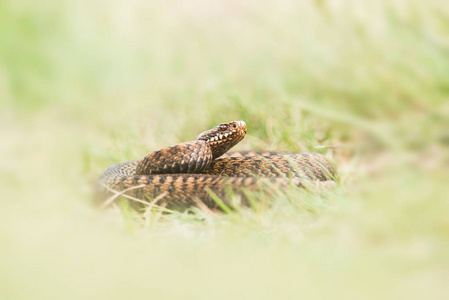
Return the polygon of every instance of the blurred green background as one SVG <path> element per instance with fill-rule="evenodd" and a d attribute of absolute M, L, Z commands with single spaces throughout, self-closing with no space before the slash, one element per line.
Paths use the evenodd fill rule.
<path fill-rule="evenodd" d="M 134 299 L 151 297 L 157 299 L 293 299 L 306 298 L 369 299 L 449 299 L 446 286 L 449 279 L 449 185 L 449 6 L 444 0 L 316 1 L 100 1 L 44 1 L 5 0 L 0 2 L 0 183 L 2 199 L 0 213 L 0 299 Z M 137 159 L 156 149 L 194 139 L 200 132 L 230 120 L 245 120 L 249 135 L 235 148 L 323 152 L 338 164 L 341 185 L 327 197 L 295 191 L 256 211 L 244 210 L 227 215 L 196 211 L 192 214 L 138 215 L 114 205 L 103 211 L 92 206 L 93 184 L 103 169 L 116 162 Z M 315 148 L 319 146 L 340 146 L 336 148 Z"/>

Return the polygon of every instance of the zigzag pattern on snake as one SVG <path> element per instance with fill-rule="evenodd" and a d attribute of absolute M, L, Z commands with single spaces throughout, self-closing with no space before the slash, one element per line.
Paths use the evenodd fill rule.
<path fill-rule="evenodd" d="M 211 196 L 211 192 L 226 202 L 230 195 L 240 195 L 245 203 L 245 190 L 258 191 L 267 183 L 272 183 L 271 188 L 293 185 L 302 186 L 305 181 L 314 182 L 332 183 L 336 175 L 336 170 L 332 163 L 319 153 L 290 153 L 282 154 L 274 152 L 226 152 L 243 139 L 247 131 L 245 121 L 236 121 L 222 124 L 200 134 L 195 141 L 180 144 L 155 151 L 138 161 L 123 162 L 111 166 L 104 171 L 97 182 L 101 200 L 117 192 L 146 201 L 160 197 L 159 205 L 162 201 L 169 208 L 181 209 L 197 205 L 199 199 L 207 206 L 211 208 L 217 208 L 217 204 Z"/>

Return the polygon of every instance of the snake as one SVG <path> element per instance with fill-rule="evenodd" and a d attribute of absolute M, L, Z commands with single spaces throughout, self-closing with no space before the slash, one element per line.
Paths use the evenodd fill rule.
<path fill-rule="evenodd" d="M 324 183 L 327 187 L 335 182 L 336 174 L 335 165 L 322 154 L 310 152 L 290 153 L 267 151 L 247 151 L 227 152 L 244 138 L 247 132 L 247 127 L 245 121 L 234 121 L 221 124 L 200 134 L 194 141 L 186 142 L 154 151 L 146 155 L 142 159 L 118 163 L 109 167 L 100 175 L 97 184 L 100 199 L 110 199 L 102 204 L 111 202 L 115 197 L 122 196 L 142 204 L 156 202 L 168 209 L 181 210 L 203 204 L 210 209 L 221 209 L 223 204 L 228 205 L 231 198 L 238 198 L 242 204 L 248 205 L 248 192 L 257 192 L 272 193 L 280 188 L 292 186 L 305 187 L 306 182 Z"/>

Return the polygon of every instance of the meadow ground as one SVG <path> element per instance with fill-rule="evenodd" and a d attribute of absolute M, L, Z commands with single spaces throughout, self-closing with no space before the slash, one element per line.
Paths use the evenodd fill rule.
<path fill-rule="evenodd" d="M 139 1 L 6 1 L 0 2 L 0 177 L 1 194 L 0 225 L 0 299 L 235 299 L 323 299 L 449 299 L 449 198 L 449 7 L 443 0 L 345 1 L 169 1 L 158 3 Z M 116 162 L 136 159 L 155 149 L 194 139 L 201 131 L 230 120 L 245 120 L 249 134 L 235 149 L 258 149 L 323 152 L 338 164 L 341 184 L 329 195 L 293 191 L 253 210 L 244 209 L 228 214 L 196 210 L 185 213 L 139 215 L 115 203 L 102 211 L 92 205 L 93 183 L 104 168 Z M 342 146 L 338 148 L 320 148 L 316 146 Z"/>

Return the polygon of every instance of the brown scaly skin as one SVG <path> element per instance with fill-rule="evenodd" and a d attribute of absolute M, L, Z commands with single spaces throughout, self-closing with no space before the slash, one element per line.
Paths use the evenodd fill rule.
<path fill-rule="evenodd" d="M 246 133 L 246 124 L 242 121 L 236 121 L 234 122 L 224 123 L 200 134 L 195 141 L 180 144 L 155 151 L 147 155 L 137 164 L 136 171 L 136 175 L 166 174 L 183 173 L 201 173 L 210 164 L 212 160 L 222 155 L 243 139 Z"/>
<path fill-rule="evenodd" d="M 277 154 L 265 156 L 256 155 L 250 158 L 246 156 L 220 158 L 213 161 L 203 172 L 205 174 L 218 175 L 232 177 L 266 177 L 270 178 L 279 177 L 305 179 L 303 180 L 326 181 L 331 179 L 335 174 L 334 168 L 328 160 L 323 155 L 316 153 L 293 153 L 289 154 Z"/>
<path fill-rule="evenodd" d="M 157 203 L 163 202 L 170 208 L 182 209 L 196 205 L 199 198 L 206 206 L 216 209 L 217 205 L 210 195 L 211 191 L 225 201 L 230 194 L 244 195 L 244 190 L 259 191 L 262 187 L 266 193 L 270 193 L 278 187 L 284 187 L 292 183 L 300 187 L 304 181 L 333 182 L 336 172 L 334 167 L 323 155 L 316 153 L 295 153 L 281 154 L 274 152 L 226 152 L 245 137 L 246 131 L 246 124 L 242 121 L 237 121 L 222 124 L 200 134 L 195 141 L 180 144 L 155 151 L 149 154 L 139 161 L 124 162 L 112 166 L 104 171 L 99 180 L 101 198 L 111 195 L 111 191 L 121 192 L 128 189 L 124 194 L 147 201 L 159 196 L 163 199 Z M 245 197 L 242 197 L 243 204 L 247 204 Z"/>

